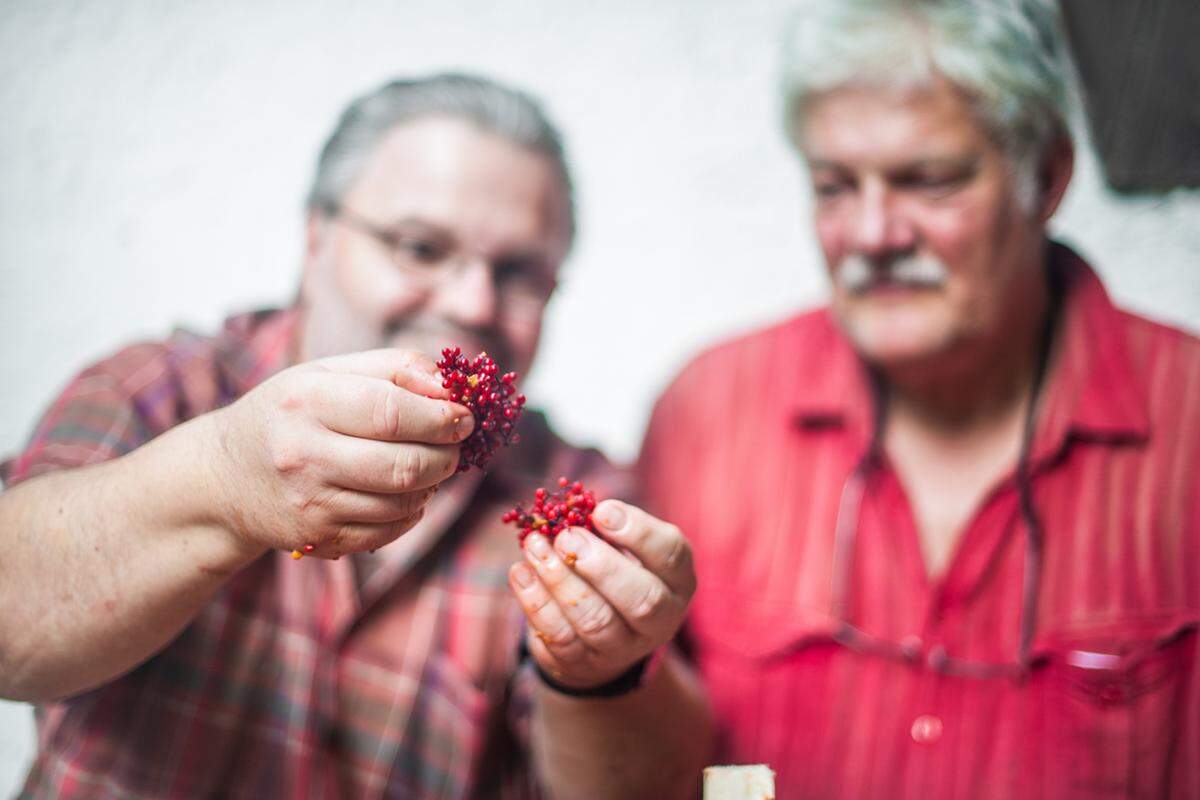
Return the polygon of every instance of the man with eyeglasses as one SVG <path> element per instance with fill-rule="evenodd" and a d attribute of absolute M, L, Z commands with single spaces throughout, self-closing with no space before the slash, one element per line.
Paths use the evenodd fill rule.
<path fill-rule="evenodd" d="M 1200 483 L 1200 342 L 1184 333 L 1116 309 L 1082 256 L 1047 238 L 1046 227 L 1069 182 L 1073 157 L 1064 108 L 1066 64 L 1050 4 L 1021 0 L 812 0 L 788 32 L 784 86 L 787 129 L 811 176 L 816 231 L 832 280 L 832 305 L 720 345 L 693 361 L 659 400 L 640 462 L 649 509 L 681 525 L 693 543 L 699 582 L 685 637 L 715 705 L 723 760 L 773 766 L 780 797 L 928 798 L 1200 797 Z"/>
<path fill-rule="evenodd" d="M 667 797 L 688 793 L 707 754 L 708 707 L 685 666 L 662 649 L 677 630 L 694 587 L 689 548 L 678 529 L 618 500 L 602 501 L 593 515 L 604 539 L 575 528 L 551 543 L 534 533 L 522 550 L 501 515 L 561 474 L 585 481 L 603 497 L 628 496 L 628 482 L 595 452 L 568 447 L 535 411 L 523 415 L 519 444 L 496 455 L 486 475 L 475 469 L 454 477 L 460 444 L 475 425 L 468 409 L 451 402 L 431 357 L 447 346 L 488 353 L 505 369 L 524 374 L 533 360 L 543 312 L 574 234 L 570 181 L 558 134 L 529 96 L 479 77 L 445 75 L 387 84 L 350 105 L 323 151 L 309 198 L 302 285 L 294 308 L 235 316 L 215 338 L 179 332 L 163 342 L 135 345 L 82 372 L 49 410 L 24 453 L 4 465 L 0 517 L 0 695 L 37 702 L 39 746 L 23 797 L 529 797 Z"/>

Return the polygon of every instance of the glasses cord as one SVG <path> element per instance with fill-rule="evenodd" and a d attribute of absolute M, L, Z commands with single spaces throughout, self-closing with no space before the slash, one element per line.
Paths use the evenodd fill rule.
<path fill-rule="evenodd" d="M 1036 431 L 1037 409 L 1053 344 L 1053 338 L 1061 308 L 1063 291 L 1061 275 L 1051 263 L 1047 271 L 1049 304 L 1040 334 L 1029 398 L 1023 421 L 1021 442 L 1015 477 L 1019 506 L 1026 534 L 1025 568 L 1023 577 L 1018 662 L 1023 670 L 1030 666 L 1033 637 L 1036 629 L 1037 601 L 1041 578 L 1043 530 L 1033 502 L 1031 463 L 1033 442 Z M 836 574 L 849 569 L 850 551 L 853 547 L 854 531 L 845 529 L 844 510 L 849 502 L 859 508 L 870 473 L 881 463 L 883 430 L 886 423 L 886 387 L 878 373 L 872 371 L 869 375 L 873 402 L 872 436 L 866 451 L 856 464 L 842 491 L 835 530 L 835 558 L 842 569 L 835 569 L 832 603 L 834 612 L 843 620 L 848 610 L 848 575 Z"/>

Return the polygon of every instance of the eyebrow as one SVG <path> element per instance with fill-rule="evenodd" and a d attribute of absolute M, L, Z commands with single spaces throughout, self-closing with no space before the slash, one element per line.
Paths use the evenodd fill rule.
<path fill-rule="evenodd" d="M 959 157 L 940 157 L 918 158 L 898 164 L 885 167 L 883 171 L 890 174 L 929 168 L 940 169 L 944 168 L 957 169 L 975 169 L 978 165 L 980 160 L 979 156 L 972 154 Z M 826 159 L 809 159 L 808 164 L 810 170 L 846 171 L 845 167 L 838 162 Z"/>
<path fill-rule="evenodd" d="M 449 237 L 453 238 L 453 234 L 449 229 L 442 225 L 418 216 L 409 215 L 386 223 L 387 227 L 394 229 L 415 228 L 420 228 Z"/>

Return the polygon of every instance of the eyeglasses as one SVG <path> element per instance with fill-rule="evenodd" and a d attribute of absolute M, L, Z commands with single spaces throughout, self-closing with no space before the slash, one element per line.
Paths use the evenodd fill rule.
<path fill-rule="evenodd" d="M 879 462 L 877 454 L 869 452 L 860 461 L 845 483 L 840 497 L 835 525 L 834 560 L 832 575 L 832 610 L 835 623 L 834 640 L 857 652 L 890 658 L 914 664 L 924 661 L 933 669 L 944 674 L 976 678 L 1023 678 L 1031 667 L 1031 649 L 1035 623 L 1037 590 L 1042 561 L 1042 527 L 1032 505 L 1027 464 L 1018 466 L 1017 484 L 1020 495 L 1021 514 L 1027 538 L 1019 643 L 1012 661 L 990 662 L 951 656 L 942 645 L 936 645 L 923 654 L 923 642 L 915 636 L 896 642 L 869 633 L 855 626 L 849 619 L 849 599 L 851 595 L 853 552 L 864 494 Z"/>
<path fill-rule="evenodd" d="M 330 217 L 353 229 L 369 236 L 389 251 L 392 260 L 399 269 L 426 288 L 440 285 L 465 271 L 477 254 L 457 244 L 452 237 L 431 232 L 417 232 L 382 226 L 340 206 L 333 206 L 325 209 Z M 557 287 L 557 281 L 551 274 L 552 267 L 544 263 L 540 257 L 533 253 L 501 258 L 488 264 L 497 292 L 504 302 L 523 306 L 544 305 Z"/>

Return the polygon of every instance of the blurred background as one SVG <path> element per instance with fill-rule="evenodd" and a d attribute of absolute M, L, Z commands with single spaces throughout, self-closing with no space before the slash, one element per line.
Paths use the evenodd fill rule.
<path fill-rule="evenodd" d="M 392 77 L 456 68 L 483 72 L 536 93 L 564 131 L 577 185 L 581 232 L 561 290 L 552 302 L 537 367 L 524 386 L 569 439 L 600 446 L 617 459 L 633 458 L 654 397 L 683 363 L 703 345 L 822 301 L 826 283 L 809 227 L 801 173 L 779 130 L 775 77 L 778 33 L 792 3 L 781 0 L 614 0 L 601 4 L 572 0 L 409 2 L 322 0 L 189 3 L 6 0 L 0 8 L 0 439 L 0 454 L 17 452 L 46 405 L 77 370 L 132 340 L 161 337 L 176 325 L 210 333 L 232 311 L 289 303 L 297 287 L 303 200 L 318 150 L 342 107 L 357 94 Z M 1076 179 L 1053 227 L 1095 263 L 1119 304 L 1194 331 L 1200 328 L 1200 190 L 1159 188 L 1156 194 L 1118 194 L 1108 187 L 1083 124 Z M 14 792 L 34 749 L 29 707 L 0 702 L 0 797 Z"/>

